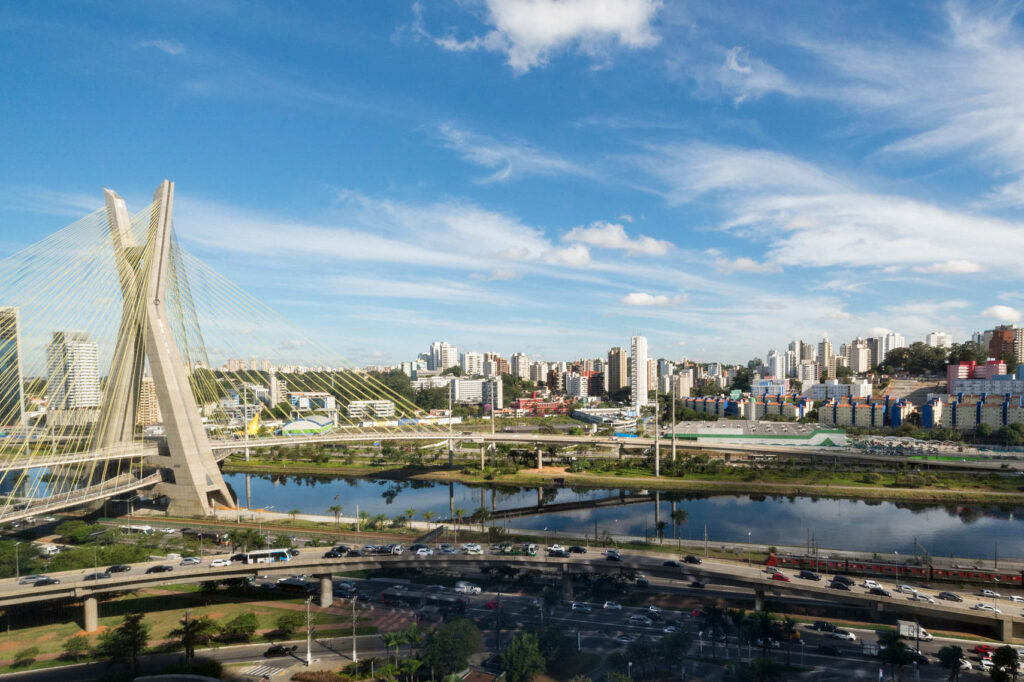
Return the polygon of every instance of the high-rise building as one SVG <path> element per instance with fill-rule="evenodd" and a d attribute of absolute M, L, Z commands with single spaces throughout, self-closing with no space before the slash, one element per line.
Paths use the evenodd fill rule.
<path fill-rule="evenodd" d="M 826 368 L 831 365 L 831 359 L 833 355 L 833 348 L 831 343 L 827 336 L 819 342 L 816 360 L 822 367 Z"/>
<path fill-rule="evenodd" d="M 54 332 L 51 343 L 47 347 L 47 389 L 48 401 L 47 421 L 50 426 L 79 425 L 96 421 L 101 400 L 101 393 L 98 369 L 98 348 L 85 332 Z"/>
<path fill-rule="evenodd" d="M 1024 328 L 1018 328 L 1014 330 L 1014 355 L 1018 365 L 1024 365 Z"/>
<path fill-rule="evenodd" d="M 692 380 L 692 373 L 687 371 L 673 377 L 673 390 L 675 394 L 675 398 L 678 399 L 689 396 L 691 392 L 693 383 Z"/>
<path fill-rule="evenodd" d="M 443 341 L 436 341 L 431 344 L 428 369 L 442 371 L 450 367 L 457 365 L 459 358 L 457 348 Z"/>
<path fill-rule="evenodd" d="M 565 377 L 565 393 L 570 397 L 577 399 L 586 399 L 589 395 L 589 377 L 579 373 L 573 372 L 568 372 Z"/>
<path fill-rule="evenodd" d="M 988 347 L 990 357 L 997 360 L 1003 359 L 1006 354 L 1014 354 L 1014 348 L 1016 326 L 1013 325 L 999 325 L 992 330 L 986 332 L 986 335 L 991 334 Z"/>
<path fill-rule="evenodd" d="M 25 411 L 20 342 L 19 312 L 17 307 L 0 307 L 0 425 L 18 425 L 23 423 Z"/>
<path fill-rule="evenodd" d="M 483 375 L 488 378 L 501 376 L 510 373 L 509 361 L 505 359 L 499 354 L 494 352 L 488 352 L 484 354 L 483 363 Z"/>
<path fill-rule="evenodd" d="M 880 357 L 876 360 L 876 364 L 881 364 L 889 352 L 897 348 L 901 348 L 906 347 L 905 337 L 901 334 L 894 332 L 890 332 L 881 337 Z"/>
<path fill-rule="evenodd" d="M 820 377 L 820 371 L 818 363 L 812 360 L 803 360 L 798 364 L 797 379 L 805 386 L 818 381 Z"/>
<path fill-rule="evenodd" d="M 483 355 L 476 352 L 467 352 L 461 355 L 461 367 L 465 375 L 475 376 L 479 376 L 483 374 Z"/>
<path fill-rule="evenodd" d="M 860 374 L 868 372 L 871 368 L 871 355 L 867 341 L 859 337 L 855 341 L 848 345 L 848 352 L 849 366 L 854 374 Z M 829 378 L 835 378 L 834 374 Z"/>
<path fill-rule="evenodd" d="M 626 351 L 620 347 L 613 347 L 608 353 L 608 367 L 607 371 L 608 379 L 608 393 L 614 393 L 629 385 L 627 355 Z"/>
<path fill-rule="evenodd" d="M 530 380 L 535 384 L 539 385 L 547 382 L 549 367 L 547 362 L 535 362 L 530 365 Z"/>
<path fill-rule="evenodd" d="M 510 359 L 510 373 L 515 376 L 524 379 L 529 379 L 530 375 L 529 368 L 530 362 L 528 356 L 522 353 L 517 352 L 512 355 Z"/>
<path fill-rule="evenodd" d="M 137 425 L 144 427 L 154 425 L 162 422 L 155 385 L 153 378 L 149 376 L 144 376 L 141 381 L 137 411 Z"/>
<path fill-rule="evenodd" d="M 952 337 L 949 333 L 935 331 L 926 335 L 925 344 L 932 347 L 950 348 L 952 345 Z"/>
<path fill-rule="evenodd" d="M 631 337 L 631 352 L 630 385 L 633 405 L 638 409 L 648 404 L 648 349 L 646 336 L 635 335 Z"/>
<path fill-rule="evenodd" d="M 485 407 L 489 404 L 491 410 L 503 410 L 503 383 L 500 377 L 483 382 L 482 389 L 482 401 Z"/>
<path fill-rule="evenodd" d="M 648 358 L 647 365 L 647 381 L 648 391 L 656 389 L 658 376 L 657 369 L 657 362 L 652 358 Z"/>
<path fill-rule="evenodd" d="M 795 377 L 796 373 L 796 369 L 798 362 L 798 356 L 795 350 L 789 349 L 784 353 L 784 377 Z"/>
<path fill-rule="evenodd" d="M 672 362 L 666 359 L 658 359 L 658 363 L 657 372 L 658 376 L 670 376 L 673 372 L 673 366 Z"/>
<path fill-rule="evenodd" d="M 773 349 L 768 352 L 766 360 L 767 376 L 778 379 L 786 378 L 785 357 L 777 351 Z"/>
<path fill-rule="evenodd" d="M 269 381 L 269 401 L 271 406 L 275 406 L 287 400 L 287 383 L 278 377 L 276 372 L 271 371 Z"/>

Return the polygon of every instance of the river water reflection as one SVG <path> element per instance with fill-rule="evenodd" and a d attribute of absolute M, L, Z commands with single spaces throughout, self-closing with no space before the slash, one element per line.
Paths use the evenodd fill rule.
<path fill-rule="evenodd" d="M 991 559 L 996 551 L 1001 559 L 1024 558 L 1024 527 L 1020 521 L 1024 508 L 960 505 L 938 506 L 934 505 L 806 497 L 731 495 L 697 496 L 680 493 L 662 493 L 658 518 L 668 524 L 664 531 L 667 543 L 677 530 L 670 517 L 673 494 L 676 507 L 688 511 L 688 521 L 677 529 L 683 538 L 702 539 L 706 523 L 711 542 L 752 541 L 759 544 L 804 546 L 811 535 L 820 546 L 866 551 L 913 553 L 915 540 L 931 554 Z M 329 506 L 340 503 L 346 515 L 354 515 L 357 504 L 361 511 L 395 517 L 412 508 L 420 520 L 424 511 L 432 511 L 439 520 L 448 516 L 450 506 L 463 509 L 467 516 L 481 506 L 498 510 L 537 505 L 539 497 L 546 504 L 587 501 L 645 492 L 615 489 L 532 488 L 474 486 L 423 481 L 396 481 L 366 478 L 342 478 L 303 476 L 255 476 L 250 476 L 251 506 L 286 511 L 297 509 L 305 513 L 328 514 Z M 655 502 L 647 501 L 631 504 L 551 512 L 508 520 L 509 527 L 538 530 L 571 531 L 590 535 L 608 533 L 656 536 Z M 224 476 L 244 501 L 245 477 L 242 473 Z"/>

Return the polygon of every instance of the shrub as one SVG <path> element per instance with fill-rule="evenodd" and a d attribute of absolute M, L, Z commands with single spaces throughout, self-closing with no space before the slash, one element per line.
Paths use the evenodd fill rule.
<path fill-rule="evenodd" d="M 221 626 L 220 640 L 225 641 L 247 641 L 251 639 L 255 633 L 258 625 L 258 621 L 256 616 L 252 611 L 240 614 Z"/>
<path fill-rule="evenodd" d="M 275 624 L 282 636 L 286 638 L 293 634 L 298 628 L 305 624 L 305 615 L 297 613 L 289 613 L 281 615 L 276 621 Z"/>
<path fill-rule="evenodd" d="M 28 647 L 30 648 L 23 649 L 15 653 L 14 659 L 12 667 L 21 667 L 26 666 L 34 662 L 39 653 L 39 647 Z"/>
<path fill-rule="evenodd" d="M 74 661 L 84 657 L 89 653 L 89 644 L 88 637 L 84 635 L 76 635 L 69 638 L 64 642 L 61 657 L 65 659 Z"/>

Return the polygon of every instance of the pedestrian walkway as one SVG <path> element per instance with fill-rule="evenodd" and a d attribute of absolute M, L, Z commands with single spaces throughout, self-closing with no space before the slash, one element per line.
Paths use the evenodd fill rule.
<path fill-rule="evenodd" d="M 254 666 L 243 671 L 242 674 L 246 676 L 258 679 L 270 678 L 271 679 L 277 675 L 285 671 L 288 668 L 265 664 L 262 665 Z"/>

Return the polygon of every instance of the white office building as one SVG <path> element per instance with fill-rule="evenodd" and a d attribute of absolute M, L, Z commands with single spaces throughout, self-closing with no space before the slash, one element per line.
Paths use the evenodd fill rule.
<path fill-rule="evenodd" d="M 649 385 L 648 380 L 648 346 L 646 336 L 635 335 L 631 337 L 631 347 L 630 383 L 633 406 L 638 409 L 648 404 Z"/>
<path fill-rule="evenodd" d="M 485 379 L 468 379 L 456 378 L 451 380 L 450 387 L 452 401 L 456 403 L 469 404 L 479 404 L 483 402 L 483 387 L 487 380 Z"/>
<path fill-rule="evenodd" d="M 546 383 L 549 369 L 548 363 L 544 362 L 535 362 L 530 365 L 530 379 L 534 384 Z"/>
<path fill-rule="evenodd" d="M 934 331 L 926 335 L 925 344 L 932 347 L 950 348 L 952 345 L 952 336 L 945 332 Z"/>
<path fill-rule="evenodd" d="M 871 384 L 867 382 L 844 384 L 835 379 L 829 379 L 825 381 L 805 386 L 803 394 L 813 401 L 822 401 L 845 398 L 861 398 L 870 397 L 872 392 Z"/>
<path fill-rule="evenodd" d="M 466 352 L 461 355 L 461 367 L 465 375 L 474 376 L 481 376 L 483 373 L 483 354 L 475 352 Z"/>
<path fill-rule="evenodd" d="M 459 364 L 459 359 L 457 347 L 451 345 L 446 342 L 440 341 L 436 341 L 431 344 L 430 352 L 429 369 L 442 371 L 448 368 Z"/>
<path fill-rule="evenodd" d="M 569 372 L 565 378 L 565 392 L 569 397 L 577 399 L 586 399 L 589 394 L 589 385 L 588 378 L 576 372 Z"/>
<path fill-rule="evenodd" d="M 510 359 L 510 373 L 514 376 L 526 379 L 530 379 L 530 362 L 528 356 L 522 353 L 513 353 Z"/>
<path fill-rule="evenodd" d="M 787 377 L 785 356 L 774 349 L 768 352 L 766 360 L 767 376 L 776 379 L 781 379 Z"/>
<path fill-rule="evenodd" d="M 349 403 L 347 407 L 347 417 L 354 421 L 367 419 L 380 420 L 392 419 L 395 415 L 395 406 L 393 402 L 389 400 L 356 400 Z"/>

